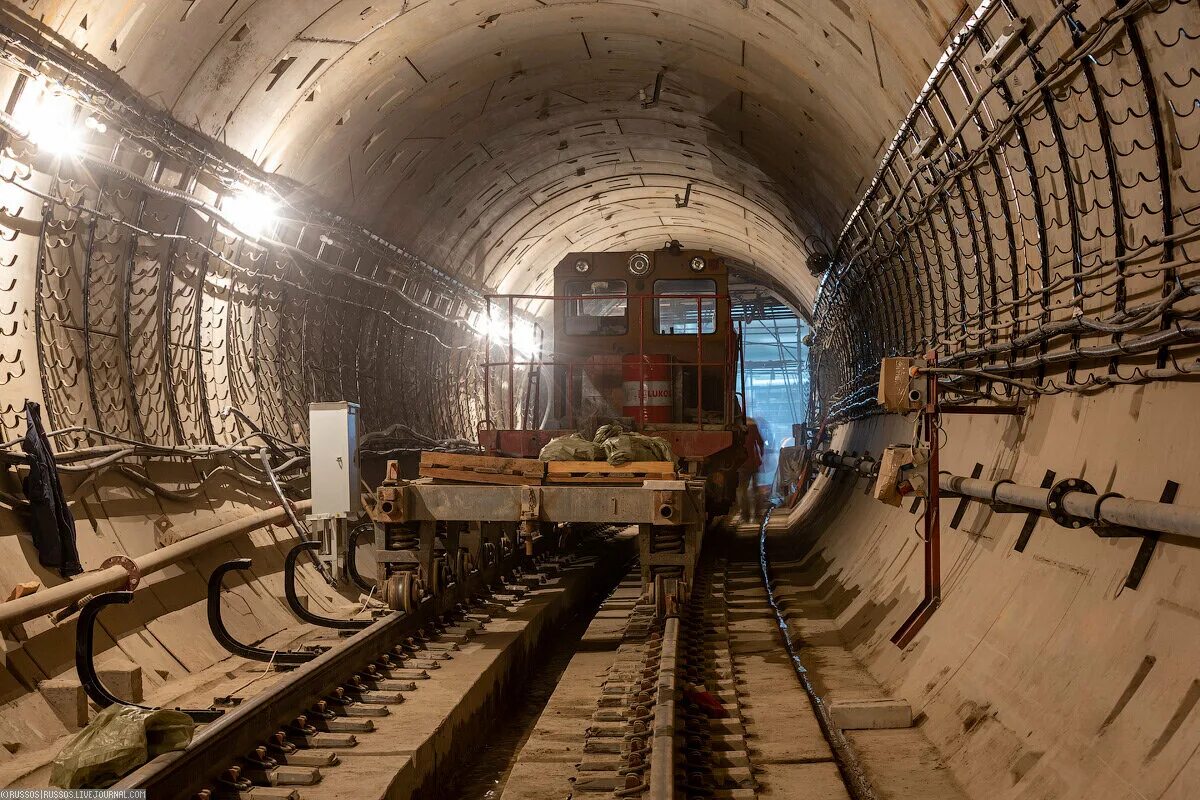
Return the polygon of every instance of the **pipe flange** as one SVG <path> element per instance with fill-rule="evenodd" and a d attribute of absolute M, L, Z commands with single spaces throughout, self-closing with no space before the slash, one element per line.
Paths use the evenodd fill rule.
<path fill-rule="evenodd" d="M 124 555 L 114 555 L 103 561 L 101 565 L 101 570 L 114 566 L 120 566 L 128 573 L 125 591 L 134 591 L 139 584 L 142 576 L 141 570 L 134 560 Z"/>
<path fill-rule="evenodd" d="M 1047 513 L 1055 523 L 1063 527 L 1074 529 L 1078 529 L 1091 524 L 1091 520 L 1069 514 L 1064 507 L 1063 500 L 1066 494 L 1077 492 L 1095 496 L 1097 492 L 1092 485 L 1082 478 L 1067 478 L 1057 482 L 1050 488 L 1047 498 Z"/>

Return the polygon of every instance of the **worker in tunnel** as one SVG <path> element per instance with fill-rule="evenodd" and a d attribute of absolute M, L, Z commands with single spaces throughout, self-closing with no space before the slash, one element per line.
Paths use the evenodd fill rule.
<path fill-rule="evenodd" d="M 739 468 L 737 494 L 738 506 L 743 523 L 755 523 L 758 518 L 758 486 L 757 477 L 763 463 L 765 443 L 756 420 L 752 418 L 747 418 L 744 440 L 745 459 Z"/>

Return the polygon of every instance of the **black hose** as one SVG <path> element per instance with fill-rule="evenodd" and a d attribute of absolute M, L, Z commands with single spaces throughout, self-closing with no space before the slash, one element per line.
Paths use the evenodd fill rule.
<path fill-rule="evenodd" d="M 766 530 L 775 505 L 768 508 L 759 529 L 759 551 L 761 572 L 769 603 L 775 615 L 777 626 L 797 678 L 807 695 L 822 733 L 830 745 L 842 779 L 853 800 L 876 800 L 876 796 L 868 778 L 853 749 L 840 730 L 832 722 L 827 708 L 810 681 L 794 642 L 789 633 L 789 625 L 776 599 L 770 574 L 766 546 Z"/>

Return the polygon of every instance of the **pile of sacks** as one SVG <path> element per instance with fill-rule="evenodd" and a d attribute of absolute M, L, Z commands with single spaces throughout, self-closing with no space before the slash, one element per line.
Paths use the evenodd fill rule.
<path fill-rule="evenodd" d="M 593 438 L 589 440 L 577 433 L 553 439 L 544 446 L 539 455 L 540 459 L 546 461 L 607 461 L 610 465 L 617 466 L 636 461 L 666 461 L 674 463 L 675 457 L 666 439 L 625 431 L 620 424 L 607 424 L 598 428 Z"/>

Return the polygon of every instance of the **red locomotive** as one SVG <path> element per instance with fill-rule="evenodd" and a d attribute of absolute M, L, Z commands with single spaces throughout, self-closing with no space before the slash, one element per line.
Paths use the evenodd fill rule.
<path fill-rule="evenodd" d="M 601 423 L 619 422 L 626 428 L 666 439 L 688 473 L 707 478 L 708 511 L 722 514 L 734 500 L 736 469 L 743 458 L 744 404 L 736 394 L 739 338 L 732 324 L 726 263 L 711 251 L 685 250 L 674 243 L 659 251 L 570 253 L 554 269 L 554 295 L 492 295 L 488 297 L 489 355 L 484 365 L 489 409 L 494 388 L 502 392 L 500 418 L 480 425 L 479 443 L 490 454 L 535 458 L 549 439 L 573 432 L 590 432 Z M 552 314 L 552 337 L 528 335 L 534 329 L 521 316 L 522 305 L 532 314 Z"/>

